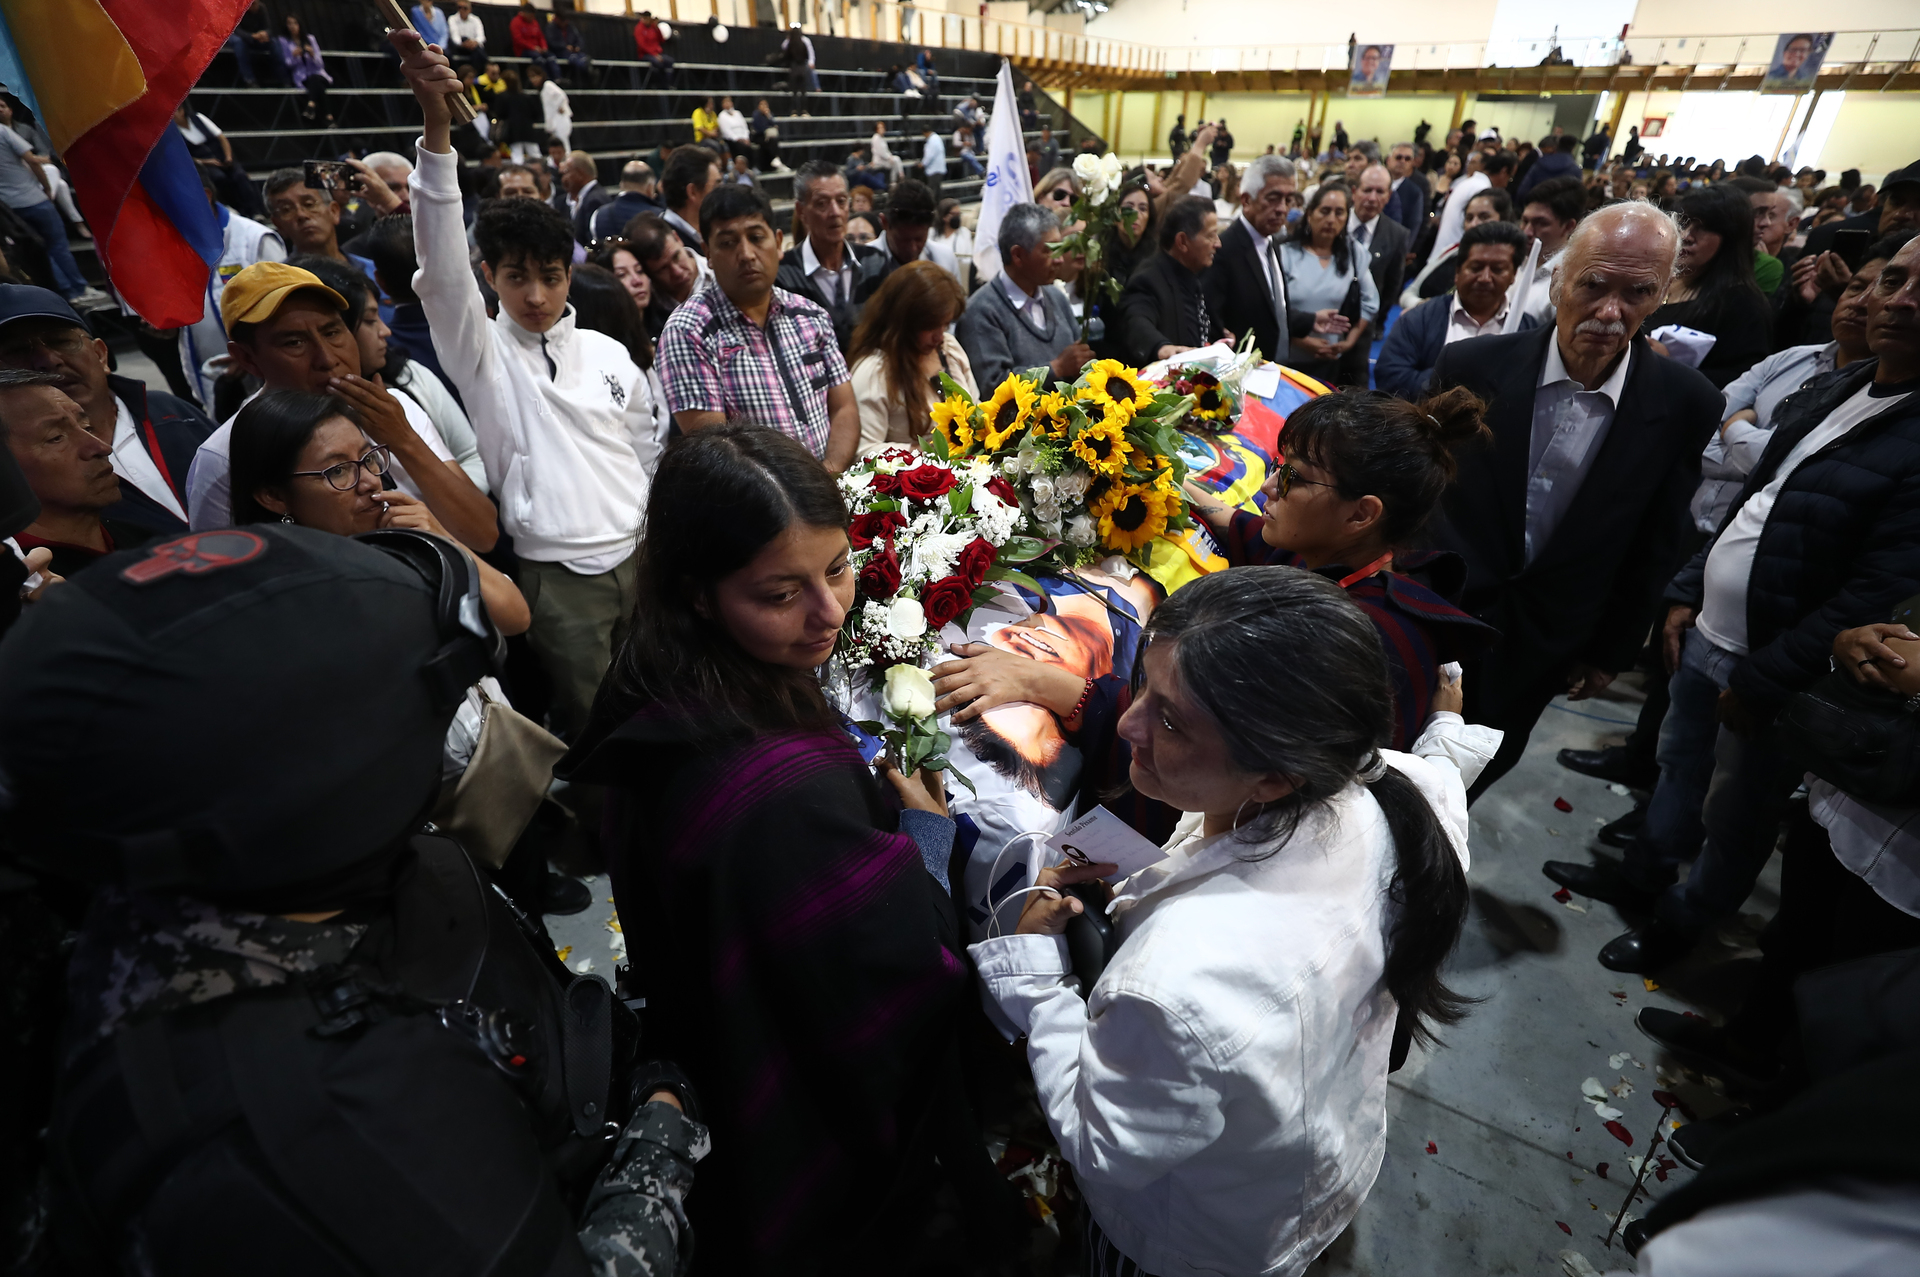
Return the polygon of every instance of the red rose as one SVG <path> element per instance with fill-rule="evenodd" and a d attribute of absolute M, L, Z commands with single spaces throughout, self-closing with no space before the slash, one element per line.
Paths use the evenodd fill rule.
<path fill-rule="evenodd" d="M 923 464 L 913 469 L 898 473 L 895 477 L 898 481 L 900 494 L 909 498 L 930 501 L 942 496 L 958 485 L 958 479 L 952 471 L 935 465 Z"/>
<path fill-rule="evenodd" d="M 929 628 L 937 630 L 953 620 L 972 605 L 972 586 L 962 576 L 954 575 L 933 583 L 925 591 L 920 599 Z"/>
<path fill-rule="evenodd" d="M 897 511 L 884 511 L 858 515 L 851 520 L 848 531 L 851 547 L 856 550 L 868 549 L 875 541 L 884 539 L 890 541 L 894 532 L 905 527 L 907 522 L 904 516 Z"/>
<path fill-rule="evenodd" d="M 870 486 L 871 491 L 884 495 L 897 495 L 900 491 L 899 475 L 875 471 Z"/>
<path fill-rule="evenodd" d="M 982 537 L 976 537 L 958 556 L 955 574 L 966 579 L 970 586 L 977 587 L 984 581 L 986 574 L 996 562 L 998 551 Z"/>
<path fill-rule="evenodd" d="M 898 558 L 890 545 L 877 552 L 860 571 L 858 581 L 860 590 L 866 597 L 878 601 L 890 600 L 897 592 L 901 583 L 901 573 Z"/>
<path fill-rule="evenodd" d="M 985 486 L 987 491 L 1004 503 L 1015 507 L 1019 507 L 1019 497 L 1017 492 L 1009 482 L 1002 476 L 994 476 Z"/>

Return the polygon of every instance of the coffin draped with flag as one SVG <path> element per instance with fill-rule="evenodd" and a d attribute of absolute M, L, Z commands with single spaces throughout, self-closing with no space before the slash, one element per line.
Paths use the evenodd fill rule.
<path fill-rule="evenodd" d="M 121 299 L 150 323 L 164 329 L 192 324 L 203 314 L 209 270 L 222 251 L 222 234 L 182 137 L 169 125 L 171 115 L 236 26 L 249 0 L 0 0 L 0 79 L 36 114 L 53 147 L 67 163 L 80 209 L 94 232 L 96 249 Z"/>

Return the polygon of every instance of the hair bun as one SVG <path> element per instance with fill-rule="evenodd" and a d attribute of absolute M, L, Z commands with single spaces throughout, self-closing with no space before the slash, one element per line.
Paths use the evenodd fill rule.
<path fill-rule="evenodd" d="M 1416 412 L 1420 414 L 1422 427 L 1434 441 L 1450 450 L 1471 440 L 1492 435 L 1485 421 L 1486 403 L 1465 387 L 1452 387 L 1425 398 L 1415 405 Z"/>

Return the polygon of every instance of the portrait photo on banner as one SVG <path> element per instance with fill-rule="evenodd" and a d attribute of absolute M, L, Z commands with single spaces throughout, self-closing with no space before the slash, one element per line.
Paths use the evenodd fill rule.
<path fill-rule="evenodd" d="M 1832 44 L 1834 33 L 1802 33 L 1780 34 L 1762 85 L 1762 91 L 1779 91 L 1802 92 L 1814 86 L 1825 56 Z"/>
<path fill-rule="evenodd" d="M 1384 97 L 1387 88 L 1394 46 L 1390 44 L 1362 44 L 1355 45 L 1350 72 L 1349 97 Z"/>

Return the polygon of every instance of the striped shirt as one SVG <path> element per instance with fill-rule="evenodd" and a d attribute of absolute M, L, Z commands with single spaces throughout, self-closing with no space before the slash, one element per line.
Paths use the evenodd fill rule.
<path fill-rule="evenodd" d="M 669 407 L 674 412 L 720 412 L 728 422 L 748 422 L 780 431 L 802 443 L 817 457 L 825 458 L 829 434 L 828 390 L 851 379 L 827 311 L 804 297 L 774 287 L 764 330 L 744 315 L 712 279 L 668 318 L 659 343 L 659 359 Z"/>

